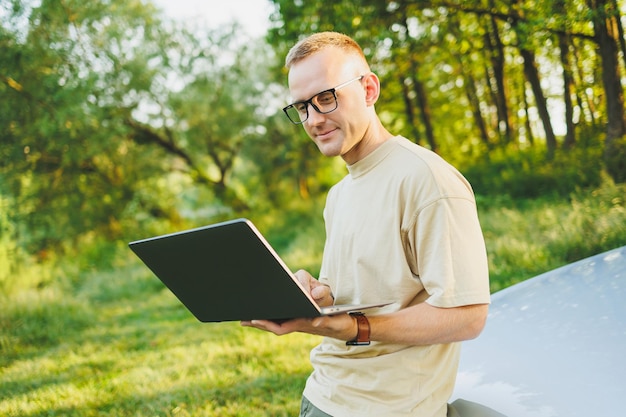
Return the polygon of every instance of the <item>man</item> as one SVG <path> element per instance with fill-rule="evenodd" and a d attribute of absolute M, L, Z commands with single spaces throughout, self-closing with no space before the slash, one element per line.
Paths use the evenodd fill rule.
<path fill-rule="evenodd" d="M 321 306 L 336 303 L 371 303 L 392 300 L 393 304 L 358 315 L 345 314 L 311 319 L 295 319 L 280 324 L 269 321 L 257 320 L 241 323 L 280 335 L 301 332 L 324 336 L 322 343 L 311 352 L 313 371 L 303 393 L 301 417 L 329 416 L 389 417 L 400 416 L 441 417 L 447 414 L 447 402 L 453 389 L 459 358 L 459 341 L 475 338 L 483 329 L 490 301 L 486 253 L 471 187 L 459 172 L 434 153 L 389 132 L 383 127 L 374 107 L 380 93 L 379 79 L 370 69 L 361 49 L 351 38 L 332 31 L 312 35 L 296 44 L 286 58 L 289 87 L 294 103 L 284 109 L 291 121 L 302 125 L 324 156 L 342 156 L 350 173 L 329 191 L 325 209 L 326 239 L 319 281 L 302 269 L 295 274 Z"/>

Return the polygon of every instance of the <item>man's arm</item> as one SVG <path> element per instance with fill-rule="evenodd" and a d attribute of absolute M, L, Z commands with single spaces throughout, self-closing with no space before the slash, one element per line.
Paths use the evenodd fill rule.
<path fill-rule="evenodd" d="M 393 343 L 417 345 L 427 345 L 456 342 L 476 338 L 481 332 L 484 327 L 488 312 L 488 304 L 480 304 L 449 308 L 438 308 L 425 302 L 407 308 L 391 314 L 368 317 L 371 329 L 371 339 Z"/>
<path fill-rule="evenodd" d="M 378 341 L 414 345 L 426 345 L 455 342 L 472 339 L 478 336 L 484 327 L 488 311 L 488 304 L 481 304 L 450 308 L 438 308 L 425 303 L 421 303 L 396 312 L 377 316 L 367 316 L 371 330 L 370 336 L 372 341 Z M 310 319 L 296 319 L 279 324 L 265 320 L 242 322 L 244 326 L 254 327 L 280 335 L 296 332 L 300 332 L 336 338 L 342 340 L 351 340 L 357 335 L 357 328 L 356 319 L 346 314 L 321 317 Z"/>

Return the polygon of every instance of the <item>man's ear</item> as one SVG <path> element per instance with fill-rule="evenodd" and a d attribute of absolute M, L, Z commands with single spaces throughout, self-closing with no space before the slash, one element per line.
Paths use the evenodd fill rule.
<path fill-rule="evenodd" d="M 369 106 L 373 106 L 377 102 L 380 95 L 380 81 L 377 75 L 371 72 L 364 76 L 362 82 L 365 89 L 365 103 Z"/>

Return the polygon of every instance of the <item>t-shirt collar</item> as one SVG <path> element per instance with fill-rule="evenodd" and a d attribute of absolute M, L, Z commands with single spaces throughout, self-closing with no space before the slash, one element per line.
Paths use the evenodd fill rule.
<path fill-rule="evenodd" d="M 350 175 L 353 178 L 357 178 L 363 175 L 372 169 L 382 161 L 383 161 L 390 152 L 393 147 L 395 142 L 400 138 L 396 136 L 384 142 L 372 152 L 362 159 L 350 165 L 346 165 Z"/>

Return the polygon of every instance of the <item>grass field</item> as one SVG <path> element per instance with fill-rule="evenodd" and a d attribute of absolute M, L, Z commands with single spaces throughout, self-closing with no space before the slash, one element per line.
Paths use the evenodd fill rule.
<path fill-rule="evenodd" d="M 0 415 L 5 416 L 276 416 L 293 415 L 299 406 L 298 397 L 309 369 L 308 352 L 315 342 L 314 338 L 301 335 L 279 338 L 241 327 L 238 323 L 200 324 L 140 266 L 129 266 L 114 272 L 86 274 L 84 281 L 77 284 L 75 293 L 71 296 L 54 287 L 20 293 L 3 307 L 0 370 Z"/>
<path fill-rule="evenodd" d="M 196 321 L 126 249 L 121 244 L 113 264 L 88 263 L 80 256 L 51 263 L 25 265 L 17 271 L 4 271 L 0 279 L 0 416 L 297 416 L 302 388 L 310 369 L 308 351 L 319 341 L 316 337 L 301 335 L 277 337 L 240 327 L 238 323 L 202 324 Z M 626 244 L 626 186 L 606 185 L 596 190 L 578 192 L 569 199 L 549 199 L 522 201 L 479 199 L 480 213 L 490 258 L 492 289 L 496 290 L 577 259 Z M 306 246 L 294 244 L 292 252 L 284 254 L 291 264 L 302 258 L 308 263 L 315 259 L 320 242 L 308 242 Z"/>

